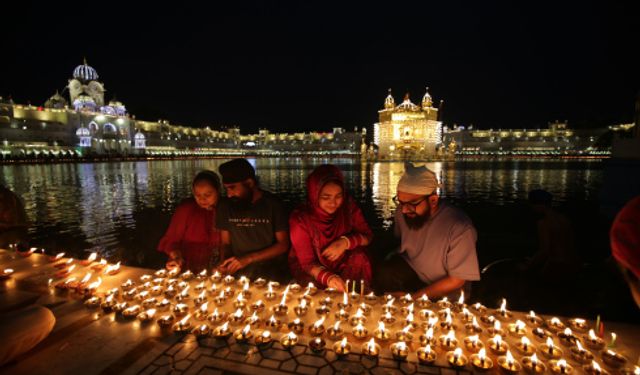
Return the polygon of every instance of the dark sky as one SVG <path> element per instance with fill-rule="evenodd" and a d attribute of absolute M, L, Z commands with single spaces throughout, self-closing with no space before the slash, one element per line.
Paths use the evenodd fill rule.
<path fill-rule="evenodd" d="M 195 126 L 226 124 L 240 125 L 244 133 L 263 126 L 272 130 L 326 130 L 338 125 L 349 129 L 373 124 L 390 86 L 398 102 L 408 90 L 414 102 L 419 102 L 427 85 L 436 100 L 445 99 L 444 121 L 486 128 L 544 127 L 550 120 L 567 119 L 572 127 L 594 127 L 632 121 L 636 93 L 640 88 L 640 2 L 584 1 L 562 5 L 557 2 L 467 2 L 399 1 L 347 3 L 330 6 L 325 2 L 302 1 L 294 5 L 240 1 L 223 6 L 217 2 L 207 8 L 185 2 L 154 3 L 145 6 L 109 1 L 23 5 L 3 18 L 0 64 L 9 66 L 0 70 L 0 95 L 12 95 L 16 102 L 40 104 L 56 90 L 63 88 L 76 65 L 86 56 L 89 64 L 97 70 L 108 91 L 107 99 L 115 94 L 137 118 L 151 120 L 162 118 L 181 124 Z"/>

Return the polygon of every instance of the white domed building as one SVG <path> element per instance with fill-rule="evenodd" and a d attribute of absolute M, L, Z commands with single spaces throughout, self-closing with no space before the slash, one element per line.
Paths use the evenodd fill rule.
<path fill-rule="evenodd" d="M 104 97 L 105 89 L 103 84 L 98 81 L 99 76 L 96 70 L 92 67 L 88 65 L 85 58 L 84 64 L 78 66 L 74 69 L 72 77 L 69 81 L 67 88 L 68 88 L 71 102 L 75 105 L 76 99 L 83 95 L 90 97 L 95 104 L 94 109 L 104 106 Z"/>

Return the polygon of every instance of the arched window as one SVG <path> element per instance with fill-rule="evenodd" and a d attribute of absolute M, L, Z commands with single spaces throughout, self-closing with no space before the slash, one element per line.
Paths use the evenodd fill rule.
<path fill-rule="evenodd" d="M 103 131 L 106 133 L 117 133 L 117 129 L 115 125 L 111 123 L 106 123 L 105 125 L 104 123 Z"/>

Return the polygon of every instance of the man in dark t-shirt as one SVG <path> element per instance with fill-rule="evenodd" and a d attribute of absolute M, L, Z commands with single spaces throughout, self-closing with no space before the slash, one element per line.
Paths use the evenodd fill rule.
<path fill-rule="evenodd" d="M 288 272 L 286 265 L 285 256 L 290 246 L 288 227 L 288 215 L 282 203 L 274 194 L 260 189 L 257 180 L 253 166 L 245 159 L 238 158 L 222 164 L 219 168 L 227 194 L 227 198 L 220 201 L 217 207 L 216 226 L 221 232 L 223 261 L 219 267 L 220 272 L 231 274 L 239 273 L 250 278 L 263 277 L 282 281 L 286 281 Z"/>

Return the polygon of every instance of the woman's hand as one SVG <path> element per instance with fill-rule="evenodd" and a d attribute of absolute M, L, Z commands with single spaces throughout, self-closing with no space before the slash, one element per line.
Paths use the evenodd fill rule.
<path fill-rule="evenodd" d="M 166 268 L 170 270 L 173 269 L 177 268 L 181 268 L 184 262 L 180 252 L 176 251 L 173 251 L 169 253 L 169 259 L 166 264 Z"/>
<path fill-rule="evenodd" d="M 346 290 L 346 286 L 344 280 L 340 277 L 336 275 L 330 277 L 327 283 L 328 284 L 327 286 L 335 289 L 341 292 L 343 292 Z"/>
<path fill-rule="evenodd" d="M 333 262 L 340 258 L 348 248 L 349 244 L 347 238 L 342 237 L 334 241 L 323 250 L 322 255 L 324 257 L 330 261 Z"/>

